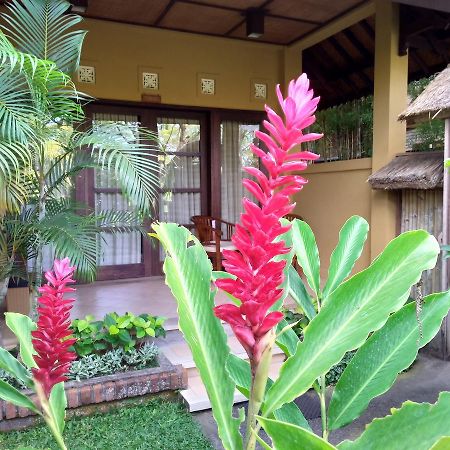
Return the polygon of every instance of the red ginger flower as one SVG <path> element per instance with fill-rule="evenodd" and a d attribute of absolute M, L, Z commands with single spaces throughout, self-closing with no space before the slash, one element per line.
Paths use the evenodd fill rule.
<path fill-rule="evenodd" d="M 41 384 L 47 399 L 53 386 L 65 380 L 72 361 L 76 359 L 76 353 L 69 351 L 69 347 L 75 343 L 77 339 L 66 339 L 73 333 L 69 330 L 70 322 L 70 311 L 74 299 L 63 299 L 64 294 L 76 290 L 66 285 L 75 282 L 72 278 L 75 268 L 70 266 L 68 257 L 61 260 L 55 260 L 53 270 L 44 273 L 48 283 L 39 289 L 41 296 L 38 300 L 39 305 L 37 309 L 38 315 L 37 330 L 32 332 L 32 343 L 37 355 L 33 356 L 38 367 L 32 369 L 34 379 Z"/>
<path fill-rule="evenodd" d="M 269 134 L 259 131 L 254 134 L 267 146 L 269 152 L 265 152 L 255 145 L 251 146 L 252 152 L 259 157 L 267 170 L 268 176 L 253 166 L 244 169 L 258 181 L 244 179 L 243 183 L 247 190 L 254 195 L 261 205 L 260 206 L 246 198 L 243 199 L 244 212 L 241 216 L 241 224 L 237 224 L 232 240 L 238 251 L 224 250 L 224 267 L 231 274 L 235 275 L 236 279 L 221 279 L 216 281 L 216 285 L 241 301 L 241 305 L 226 304 L 215 307 L 215 315 L 231 325 L 232 329 L 253 363 L 257 366 L 265 346 L 264 337 L 283 319 L 283 314 L 277 311 L 267 312 L 281 296 L 283 291 L 279 287 L 284 279 L 283 271 L 286 261 L 274 261 L 274 257 L 290 252 L 283 241 L 273 242 L 276 238 L 289 230 L 290 226 L 283 227 L 279 220 L 294 209 L 295 204 L 290 202 L 289 196 L 301 190 L 306 181 L 303 177 L 287 173 L 306 169 L 307 165 L 306 161 L 318 159 L 318 155 L 307 151 L 288 153 L 294 147 L 304 142 L 319 139 L 323 135 L 314 133 L 304 134 L 302 130 L 315 122 L 314 114 L 320 97 L 313 98 L 313 91 L 309 89 L 309 81 L 305 73 L 296 80 L 290 81 L 287 98 L 283 98 L 278 85 L 276 89 L 279 102 L 284 115 L 284 120 L 269 107 L 265 107 L 269 120 L 263 123 Z"/>

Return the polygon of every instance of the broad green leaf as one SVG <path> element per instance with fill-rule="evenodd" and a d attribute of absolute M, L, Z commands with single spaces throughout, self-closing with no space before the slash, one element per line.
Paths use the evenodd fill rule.
<path fill-rule="evenodd" d="M 429 449 L 431 450 L 449 450 L 450 448 L 450 437 L 448 436 L 441 438 L 438 442 Z"/>
<path fill-rule="evenodd" d="M 23 365 L 6 350 L 0 347 L 0 368 L 8 372 L 15 377 L 24 383 L 27 387 L 32 387 L 33 383 L 32 379 Z"/>
<path fill-rule="evenodd" d="M 340 232 L 338 244 L 331 255 L 327 281 L 323 290 L 323 297 L 326 298 L 326 296 L 339 286 L 340 283 L 349 275 L 353 268 L 355 263 L 359 258 L 362 252 L 367 236 L 369 230 L 369 226 L 366 220 L 358 216 L 353 216 L 346 221 Z"/>
<path fill-rule="evenodd" d="M 382 327 L 391 313 L 399 309 L 408 298 L 410 287 L 418 281 L 423 271 L 434 267 L 439 250 L 436 239 L 423 230 L 418 230 L 405 233 L 391 241 L 381 255 L 366 269 L 343 283 L 330 294 L 329 301 L 307 327 L 304 334 L 304 340 L 298 345 L 296 353 L 285 362 L 281 369 L 279 377 L 267 394 L 264 415 L 268 416 L 282 405 L 293 400 L 307 390 L 320 375 L 324 374 L 335 364 L 340 361 L 347 351 L 358 348 L 365 340 L 369 333 Z"/>
<path fill-rule="evenodd" d="M 289 326 L 288 322 L 286 320 L 282 320 L 277 326 L 277 334 L 276 343 L 283 351 L 288 357 L 293 355 L 297 348 L 298 342 L 299 344 L 299 339 L 295 332 L 291 328 L 285 329 L 288 325 Z M 279 334 L 284 328 L 283 334 Z"/>
<path fill-rule="evenodd" d="M 443 437 L 450 435 L 450 392 L 442 392 L 436 404 L 405 402 L 400 409 L 391 409 L 392 414 L 382 418 L 374 419 L 366 428 L 360 437 L 354 441 L 344 441 L 338 445 L 338 450 L 384 450 L 394 448 L 398 450 L 428 450 Z"/>
<path fill-rule="evenodd" d="M 120 330 L 119 329 L 116 325 L 111 325 L 109 328 L 109 332 L 111 335 L 115 335 L 119 334 Z"/>
<path fill-rule="evenodd" d="M 249 362 L 242 359 L 230 353 L 226 368 L 231 377 L 234 381 L 238 390 L 249 399 L 251 386 L 251 371 Z M 281 421 L 291 423 L 310 430 L 310 427 L 308 422 L 297 405 L 293 402 L 284 405 L 278 410 L 273 413 L 276 419 Z M 270 378 L 268 378 L 266 390 L 274 383 Z"/>
<path fill-rule="evenodd" d="M 302 280 L 297 272 L 294 267 L 290 266 L 288 273 L 289 294 L 303 311 L 308 319 L 311 321 L 316 315 L 316 310 L 312 300 L 306 289 Z"/>
<path fill-rule="evenodd" d="M 34 412 L 39 414 L 39 411 L 31 400 L 27 396 L 23 394 L 18 390 L 2 380 L 0 380 L 0 398 L 17 406 L 22 407 L 28 408 Z"/>
<path fill-rule="evenodd" d="M 361 347 L 355 355 L 341 376 L 334 390 L 328 411 L 330 430 L 336 429 L 346 425 L 362 413 L 373 398 L 387 391 L 392 385 L 400 372 L 410 366 L 417 356 L 418 350 L 429 342 L 437 333 L 444 318 L 450 309 L 450 292 L 435 294 L 425 297 L 420 319 L 423 325 L 423 338 L 420 337 L 416 314 L 416 306 L 414 302 L 406 305 L 390 317 L 383 328 L 374 333 Z"/>
<path fill-rule="evenodd" d="M 227 344 L 227 336 L 219 319 L 213 314 L 214 300 L 214 294 L 211 290 L 212 267 L 202 245 L 187 229 L 172 223 L 152 224 L 157 236 L 166 251 L 166 256 L 163 267 L 166 277 L 166 282 L 177 301 L 178 306 L 179 326 L 192 352 L 194 361 L 206 388 L 212 406 L 213 414 L 218 426 L 218 432 L 225 449 L 242 449 L 242 438 L 239 432 L 240 421 L 232 416 L 232 412 L 235 384 L 226 371 L 226 362 L 230 351 Z"/>
<path fill-rule="evenodd" d="M 258 417 L 258 420 L 262 425 L 264 429 L 272 440 L 274 450 L 292 450 L 296 449 L 301 450 L 336 450 L 336 448 L 312 432 L 292 424 L 287 423 L 260 417 Z"/>
<path fill-rule="evenodd" d="M 6 324 L 16 336 L 20 345 L 20 355 L 25 365 L 30 368 L 37 367 L 33 357 L 35 353 L 31 340 L 32 339 L 31 332 L 36 329 L 36 324 L 27 316 L 17 313 L 9 312 L 5 314 Z"/>
<path fill-rule="evenodd" d="M 308 224 L 296 218 L 292 223 L 291 233 L 292 235 L 292 243 L 294 252 L 297 257 L 298 262 L 302 269 L 307 279 L 309 285 L 318 297 L 320 293 L 320 263 L 319 254 L 314 234 Z"/>
<path fill-rule="evenodd" d="M 58 430 L 58 432 L 62 435 L 65 425 L 65 410 L 67 406 L 67 400 L 63 382 L 57 384 L 53 387 L 51 391 L 49 400 L 50 408 L 53 418 Z"/>

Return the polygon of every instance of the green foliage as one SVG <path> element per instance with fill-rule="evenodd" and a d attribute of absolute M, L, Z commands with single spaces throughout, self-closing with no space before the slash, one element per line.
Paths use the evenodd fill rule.
<path fill-rule="evenodd" d="M 323 290 L 323 297 L 326 298 L 333 290 L 337 288 L 342 281 L 349 276 L 356 262 L 359 258 L 362 252 L 363 246 L 367 238 L 369 226 L 366 220 L 358 216 L 353 216 L 346 221 L 339 234 L 339 239 L 338 244 L 331 255 L 327 281 Z"/>
<path fill-rule="evenodd" d="M 80 358 L 73 362 L 70 368 L 69 379 L 79 381 L 85 379 L 90 379 L 99 376 L 108 375 L 132 369 L 142 369 L 150 367 L 155 367 L 157 363 L 158 350 L 157 346 L 152 343 L 145 343 L 138 349 L 134 348 L 126 352 L 121 348 L 117 348 L 106 352 L 102 354 L 91 354 Z"/>
<path fill-rule="evenodd" d="M 344 225 L 331 259 L 329 277 L 321 288 L 319 255 L 312 230 L 301 221 L 294 220 L 287 242 L 291 242 L 298 262 L 302 268 L 306 281 L 302 280 L 294 269 L 289 270 L 287 289 L 298 305 L 299 313 L 289 313 L 277 328 L 277 343 L 287 356 L 276 381 L 269 380 L 262 403 L 260 424 L 272 438 L 274 448 L 336 448 L 326 443 L 329 431 L 351 421 L 363 411 L 370 400 L 390 387 L 398 373 L 408 367 L 417 354 L 417 350 L 435 335 L 442 319 L 450 308 L 450 293 L 436 294 L 425 299 L 422 321 L 424 328 L 422 340 L 418 341 L 419 331 L 413 302 L 402 308 L 409 297 L 411 287 L 419 280 L 423 271 L 434 267 L 439 251 L 436 239 L 423 230 L 407 232 L 394 239 L 367 269 L 348 278 L 362 250 L 368 231 L 367 223 L 362 218 L 353 217 Z M 189 231 L 174 224 L 153 225 L 168 255 L 164 267 L 167 282 L 178 302 L 181 328 L 190 346 L 209 394 L 225 448 L 241 445 L 235 434 L 235 420 L 231 415 L 231 396 L 235 385 L 247 397 L 251 388 L 251 373 L 249 363 L 229 354 L 223 330 L 212 311 L 214 291 L 210 292 L 211 267 L 202 248 Z M 323 439 L 309 433 L 303 415 L 292 401 L 312 387 L 318 392 L 321 403 Z M 326 406 L 326 385 L 336 382 L 339 377 L 328 413 Z M 286 339 L 288 322 L 297 322 Z M 369 447 L 366 442 L 361 448 L 389 448 L 386 443 L 379 447 Z M 436 433 L 437 439 L 446 434 L 443 427 Z M 351 404 L 350 412 L 346 417 L 345 404 Z M 389 442 L 402 442 L 401 436 Z M 214 276 L 227 276 L 222 273 Z"/>
<path fill-rule="evenodd" d="M 151 337 L 164 337 L 166 333 L 163 325 L 166 318 L 154 316 L 147 314 L 142 314 L 137 316 L 128 312 L 123 315 L 119 315 L 114 312 L 106 315 L 103 321 L 98 321 L 91 315 L 86 316 L 85 319 L 75 319 L 70 326 L 77 341 L 74 345 L 74 349 L 79 356 L 84 356 L 92 354 L 100 353 L 113 348 L 122 348 L 126 351 L 130 351 L 137 346 L 140 346 L 145 339 Z"/>
<path fill-rule="evenodd" d="M 341 160 L 370 157 L 372 155 L 373 123 L 373 96 L 368 96 L 326 109 L 316 112 L 317 121 L 310 129 L 314 132 L 324 133 L 324 138 L 312 143 L 311 150 L 320 155 L 326 161 Z"/>
<path fill-rule="evenodd" d="M 88 450 L 113 449 L 122 448 L 132 450 L 162 449 L 167 450 L 213 450 L 212 446 L 202 434 L 199 426 L 183 406 L 178 403 L 166 402 L 158 399 L 154 399 L 147 403 L 136 406 L 118 408 L 107 413 L 97 414 L 86 417 L 75 417 L 66 423 L 65 436 L 70 449 Z M 15 450 L 28 446 L 41 449 L 57 450 L 57 447 L 45 427 L 39 426 L 30 429 L 0 434 L 0 447 L 4 450 Z"/>
<path fill-rule="evenodd" d="M 386 248 L 368 268 L 344 282 L 330 294 L 325 305 L 315 319 L 310 324 L 305 333 L 303 342 L 298 346 L 296 354 L 287 360 L 281 369 L 279 377 L 267 394 L 265 415 L 269 414 L 283 404 L 292 400 L 306 391 L 321 374 L 325 374 L 329 368 L 341 360 L 345 352 L 359 347 L 365 340 L 368 334 L 384 325 L 389 315 L 401 307 L 408 297 L 410 287 L 419 280 L 423 270 L 431 269 L 435 265 L 439 248 L 435 239 L 427 233 L 419 230 L 402 234 L 388 244 Z"/>
<path fill-rule="evenodd" d="M 331 450 L 336 448 L 307 429 L 291 424 L 260 417 L 259 420 L 265 430 L 272 440 L 274 450 L 302 449 L 306 450 Z"/>
<path fill-rule="evenodd" d="M 25 278 L 34 290 L 41 284 L 44 245 L 54 249 L 56 257 L 68 257 L 77 268 L 76 279 L 95 280 L 98 257 L 98 242 L 104 232 L 123 233 L 142 230 L 143 216 L 152 212 L 161 173 L 161 162 L 150 156 L 158 152 L 157 137 L 147 130 L 139 128 L 136 133 L 125 133 L 113 124 L 98 124 L 90 130 L 80 125 L 86 119 L 82 110 L 87 98 L 77 90 L 69 75 L 78 67 L 83 40 L 86 32 L 78 28 L 81 17 L 67 13 L 71 4 L 65 0 L 11 0 L 2 16 L 0 40 L 0 188 L 0 282 L 14 276 Z M 74 188 L 74 177 L 86 168 L 108 171 L 113 174 L 122 193 L 133 207 L 133 212 L 92 211 L 83 205 L 78 205 L 71 201 Z M 77 214 L 82 207 L 83 215 Z"/>
<path fill-rule="evenodd" d="M 309 324 L 309 320 L 302 314 L 294 311 L 288 310 L 283 310 L 286 322 L 290 324 L 294 324 L 292 328 L 299 340 L 303 340 L 303 335 L 304 331 Z M 326 373 L 325 377 L 326 385 L 335 385 L 351 360 L 355 352 L 353 351 L 348 351 L 344 356 L 341 361 L 336 364 Z"/>
<path fill-rule="evenodd" d="M 166 277 L 166 283 L 170 288 L 178 304 L 179 326 L 190 348 L 197 368 L 208 393 L 212 408 L 213 414 L 218 426 L 218 433 L 226 450 L 242 449 L 242 439 L 239 432 L 239 426 L 240 420 L 232 416 L 233 397 L 235 388 L 235 384 L 226 371 L 226 362 L 230 352 L 227 343 L 227 337 L 219 320 L 213 313 L 214 299 L 215 292 L 211 292 L 212 267 L 203 247 L 200 243 L 187 229 L 174 224 L 161 223 L 152 225 L 156 235 L 167 254 L 163 267 Z"/>
<path fill-rule="evenodd" d="M 409 303 L 389 318 L 384 327 L 376 332 L 361 346 L 339 381 L 333 393 L 328 412 L 330 429 L 335 429 L 346 425 L 359 416 L 365 409 L 371 399 L 385 392 L 391 387 L 399 373 L 411 365 L 417 356 L 418 350 L 429 342 L 439 330 L 443 318 L 448 312 L 450 308 L 450 292 L 428 295 L 424 300 L 420 317 L 424 334 L 421 337 L 417 324 L 416 307 L 415 303 Z"/>
<path fill-rule="evenodd" d="M 362 435 L 355 441 L 345 441 L 337 446 L 339 450 L 380 450 L 391 448 L 394 442 L 396 450 L 428 450 L 444 436 L 450 435 L 450 423 L 448 419 L 450 414 L 450 392 L 442 392 L 435 404 L 424 403 L 420 404 L 409 401 L 405 402 L 400 409 L 392 409 L 392 414 L 380 419 L 374 419 L 372 423 L 368 425 Z"/>
<path fill-rule="evenodd" d="M 35 353 L 31 340 L 31 331 L 36 330 L 36 324 L 27 316 L 17 313 L 7 312 L 9 313 L 5 313 L 6 324 L 15 335 L 19 341 L 20 355 L 22 362 L 29 368 L 37 367 L 32 354 L 36 354 Z"/>

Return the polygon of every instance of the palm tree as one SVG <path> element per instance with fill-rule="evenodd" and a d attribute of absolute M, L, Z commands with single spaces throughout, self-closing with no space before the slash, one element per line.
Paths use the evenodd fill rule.
<path fill-rule="evenodd" d="M 147 130 L 140 128 L 138 136 L 121 132 L 120 128 L 111 124 L 86 129 L 82 107 L 89 99 L 77 90 L 69 75 L 78 69 L 83 40 L 86 32 L 72 29 L 82 18 L 69 13 L 71 4 L 64 0 L 12 0 L 7 6 L 8 12 L 2 14 L 3 24 L 0 31 L 0 302 L 12 275 L 28 279 L 32 299 L 36 297 L 36 288 L 41 285 L 44 246 L 51 245 L 57 257 L 68 256 L 77 267 L 77 276 L 92 282 L 96 274 L 97 236 L 105 227 L 116 232 L 125 232 L 137 229 L 143 231 L 141 225 L 143 217 L 152 213 L 161 171 L 157 156 L 156 137 Z M 111 171 L 118 182 L 123 194 L 134 207 L 134 212 L 103 211 L 99 214 L 86 213 L 86 208 L 72 202 L 73 177 L 86 168 Z"/>

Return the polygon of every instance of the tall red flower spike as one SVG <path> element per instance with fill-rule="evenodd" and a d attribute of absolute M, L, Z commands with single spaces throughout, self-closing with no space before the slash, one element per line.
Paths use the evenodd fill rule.
<path fill-rule="evenodd" d="M 58 383 L 66 380 L 71 362 L 76 359 L 76 354 L 68 349 L 77 339 L 67 339 L 71 334 L 70 327 L 70 311 L 74 299 L 64 299 L 64 294 L 76 290 L 66 285 L 76 282 L 72 278 L 75 268 L 70 266 L 68 257 L 61 260 L 55 260 L 53 270 L 44 273 L 48 283 L 38 289 L 42 296 L 38 299 L 39 305 L 37 309 L 38 315 L 37 330 L 32 332 L 32 343 L 37 355 L 33 355 L 38 368 L 31 369 L 35 380 L 40 383 L 48 399 L 52 387 Z"/>
<path fill-rule="evenodd" d="M 283 271 L 286 261 L 274 261 L 275 256 L 288 253 L 290 249 L 286 248 L 284 241 L 274 242 L 276 238 L 289 230 L 289 226 L 283 227 L 279 220 L 294 209 L 295 203 L 290 202 L 289 196 L 301 190 L 306 181 L 303 177 L 288 172 L 304 170 L 307 166 L 306 160 L 316 160 L 319 156 L 308 151 L 288 152 L 301 143 L 319 139 L 323 135 L 313 133 L 303 134 L 303 130 L 313 124 L 319 97 L 313 98 L 313 91 L 309 89 L 309 81 L 305 73 L 297 79 L 290 82 L 287 97 L 283 98 L 278 85 L 276 89 L 279 102 L 284 115 L 284 120 L 269 107 L 265 107 L 268 118 L 264 125 L 268 133 L 258 131 L 254 134 L 266 145 L 269 151 L 265 152 L 255 145 L 251 146 L 252 152 L 260 158 L 267 171 L 268 176 L 257 168 L 248 167 L 244 169 L 258 181 L 244 179 L 243 183 L 246 188 L 260 202 L 260 206 L 246 198 L 243 199 L 244 212 L 241 216 L 241 223 L 236 225 L 236 230 L 232 240 L 238 251 L 224 250 L 224 267 L 230 274 L 235 275 L 236 279 L 221 279 L 216 281 L 216 285 L 241 301 L 241 305 L 225 304 L 215 307 L 215 315 L 230 324 L 236 336 L 245 349 L 254 365 L 257 365 L 265 346 L 264 338 L 270 330 L 282 320 L 284 314 L 277 312 L 267 312 L 281 296 L 283 291 L 279 287 L 284 279 Z"/>

